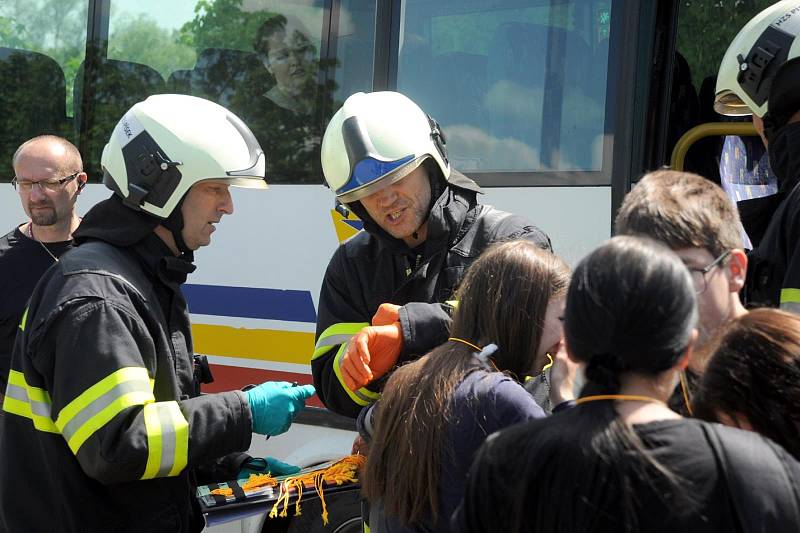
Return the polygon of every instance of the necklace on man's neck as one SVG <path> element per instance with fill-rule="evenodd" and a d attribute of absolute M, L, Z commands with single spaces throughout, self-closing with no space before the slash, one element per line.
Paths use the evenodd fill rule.
<path fill-rule="evenodd" d="M 55 262 L 59 262 L 59 260 L 46 246 L 43 242 L 35 238 L 33 232 L 33 228 L 32 230 L 33 224 L 31 220 L 28 229 L 28 234 L 31 239 L 39 243 L 41 246 L 47 253 Z"/>

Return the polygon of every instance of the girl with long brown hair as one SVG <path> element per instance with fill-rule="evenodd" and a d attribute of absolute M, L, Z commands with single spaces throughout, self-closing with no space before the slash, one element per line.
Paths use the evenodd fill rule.
<path fill-rule="evenodd" d="M 549 351 L 555 353 L 561 346 L 560 312 L 569 279 L 569 268 L 558 258 L 526 241 L 513 241 L 495 246 L 480 256 L 469 269 L 458 291 L 458 306 L 453 317 L 450 340 L 420 359 L 396 370 L 388 381 L 376 411 L 367 467 L 362 480 L 364 492 L 373 509 L 370 525 L 372 531 L 448 531 L 450 516 L 461 498 L 466 474 L 474 453 L 488 434 L 516 423 L 544 416 L 544 412 L 518 382 L 525 376 L 542 371 Z"/>

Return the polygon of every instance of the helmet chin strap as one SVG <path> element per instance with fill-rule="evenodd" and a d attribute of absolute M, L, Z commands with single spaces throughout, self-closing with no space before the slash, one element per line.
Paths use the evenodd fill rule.
<path fill-rule="evenodd" d="M 435 203 L 444 191 L 446 187 L 439 173 L 438 166 L 428 163 L 432 159 L 427 159 L 423 163 L 426 167 L 431 192 L 431 196 L 427 211 L 426 217 L 411 235 L 414 240 L 417 240 L 420 228 L 427 223 L 429 217 Z"/>
<path fill-rule="evenodd" d="M 162 225 L 170 231 L 179 250 L 183 254 L 191 254 L 192 250 L 188 248 L 182 236 L 182 230 L 184 226 L 184 222 L 181 208 L 185 197 L 185 195 L 175 207 L 169 217 L 162 222 Z"/>

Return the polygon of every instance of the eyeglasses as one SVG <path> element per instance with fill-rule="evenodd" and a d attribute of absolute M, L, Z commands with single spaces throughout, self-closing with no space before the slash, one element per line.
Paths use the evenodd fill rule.
<path fill-rule="evenodd" d="M 65 184 L 74 179 L 82 172 L 78 171 L 64 178 L 36 181 L 21 179 L 15 176 L 11 182 L 13 187 L 21 193 L 30 193 L 34 185 L 38 185 L 42 191 L 52 192 L 56 192 L 63 188 Z"/>
<path fill-rule="evenodd" d="M 695 288 L 697 294 L 702 294 L 707 288 L 707 284 L 706 275 L 714 268 L 720 265 L 730 254 L 732 250 L 729 250 L 724 252 L 705 267 L 701 268 L 697 268 L 687 267 L 691 275 Z"/>

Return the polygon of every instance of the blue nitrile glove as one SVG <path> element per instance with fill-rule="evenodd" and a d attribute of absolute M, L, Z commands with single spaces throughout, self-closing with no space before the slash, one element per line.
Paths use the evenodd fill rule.
<path fill-rule="evenodd" d="M 312 396 L 315 392 L 313 385 L 294 386 L 288 382 L 265 382 L 245 392 L 251 411 L 253 422 L 253 429 L 255 433 L 274 436 L 286 432 L 289 428 L 296 413 L 303 409 L 306 399 Z"/>
<path fill-rule="evenodd" d="M 263 458 L 251 458 L 243 463 L 236 479 L 248 479 L 251 474 L 263 474 L 268 473 L 274 476 L 279 476 L 295 474 L 300 472 L 300 467 L 286 463 L 271 457 Z"/>

